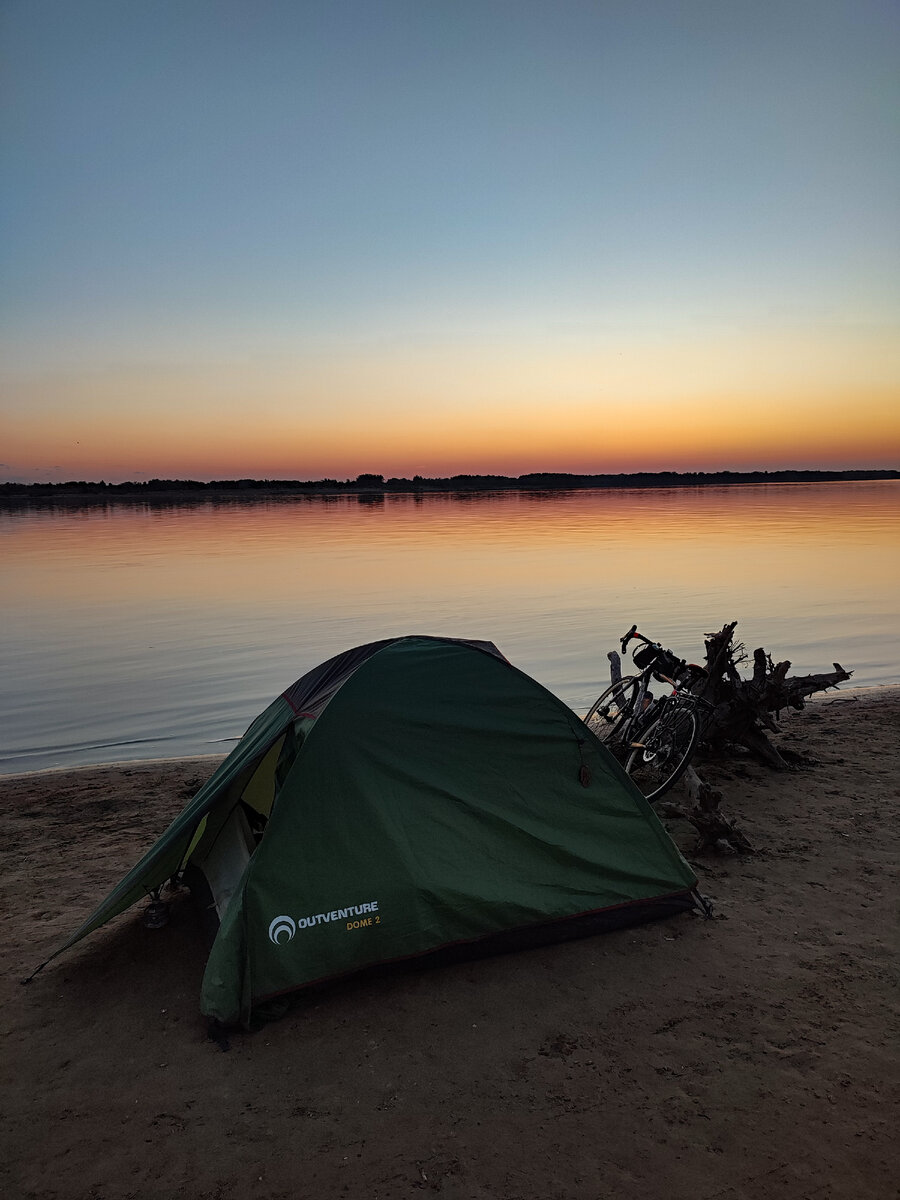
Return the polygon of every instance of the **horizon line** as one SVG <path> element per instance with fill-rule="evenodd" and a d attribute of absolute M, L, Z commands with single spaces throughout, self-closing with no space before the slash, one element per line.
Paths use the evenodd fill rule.
<path fill-rule="evenodd" d="M 487 473 L 461 473 L 445 476 L 385 477 L 381 474 L 365 472 L 344 480 L 327 477 L 316 479 L 257 478 L 245 477 L 206 480 L 155 477 L 148 480 L 107 481 L 103 480 L 32 481 L 12 480 L 0 481 L 0 495 L 10 496 L 30 492 L 107 493 L 226 490 L 285 490 L 369 491 L 373 492 L 443 490 L 448 487 L 474 490 L 488 488 L 539 488 L 550 489 L 620 487 L 635 483 L 681 485 L 729 482 L 813 482 L 900 479 L 900 468 L 856 468 L 836 469 L 778 468 L 753 470 L 600 472 L 530 472 L 518 475 Z"/>

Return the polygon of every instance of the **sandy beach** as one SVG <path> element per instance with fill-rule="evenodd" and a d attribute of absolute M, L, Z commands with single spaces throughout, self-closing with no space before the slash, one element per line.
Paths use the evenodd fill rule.
<path fill-rule="evenodd" d="M 805 768 L 777 775 L 747 760 L 705 767 L 757 852 L 750 856 L 695 855 L 690 827 L 671 827 L 715 906 L 715 920 L 686 916 L 584 940 L 450 967 L 369 978 L 301 996 L 282 1020 L 232 1039 L 227 1053 L 209 1039 L 197 1006 L 205 952 L 190 903 L 176 903 L 167 928 L 148 931 L 134 908 L 54 962 L 26 987 L 20 983 L 91 910 L 157 836 L 212 770 L 215 759 L 146 763 L 0 778 L 3 825 L 3 1146 L 0 1191 L 11 1200 L 60 1200 L 397 1198 L 431 1194 L 462 1200 L 814 1200 L 895 1200 L 900 1194 L 900 1064 L 897 901 L 900 866 L 900 688 L 831 692 L 784 719 L 782 741 L 810 758 Z"/>

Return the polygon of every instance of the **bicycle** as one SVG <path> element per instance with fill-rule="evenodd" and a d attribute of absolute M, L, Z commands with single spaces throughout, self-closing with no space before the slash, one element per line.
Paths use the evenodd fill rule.
<path fill-rule="evenodd" d="M 640 644 L 631 654 L 640 674 L 616 679 L 593 704 L 585 718 L 585 723 L 614 754 L 648 801 L 657 800 L 679 780 L 687 768 L 699 738 L 703 715 L 710 705 L 690 690 L 705 676 L 705 669 L 686 662 L 659 643 L 646 638 L 633 626 L 621 640 L 622 655 L 632 639 Z M 664 683 L 673 688 L 669 695 L 655 696 L 651 690 L 652 681 Z M 610 653 L 613 671 L 617 674 L 618 656 Z"/>

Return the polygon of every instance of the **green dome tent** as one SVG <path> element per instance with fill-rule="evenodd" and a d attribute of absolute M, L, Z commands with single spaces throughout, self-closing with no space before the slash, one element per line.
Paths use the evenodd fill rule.
<path fill-rule="evenodd" d="M 565 704 L 509 663 L 491 643 L 415 636 L 386 640 L 347 651 L 305 675 L 262 713 L 196 796 L 59 953 L 173 877 L 203 876 L 220 921 L 202 983 L 201 1010 L 224 1024 L 248 1023 L 253 1006 L 279 995 L 379 963 L 462 952 L 503 950 L 580 935 L 686 910 L 694 905 L 696 879 L 644 799 L 603 746 Z"/>

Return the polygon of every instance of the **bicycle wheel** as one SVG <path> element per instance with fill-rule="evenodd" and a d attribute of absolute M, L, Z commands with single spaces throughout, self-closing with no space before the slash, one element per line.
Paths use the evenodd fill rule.
<path fill-rule="evenodd" d="M 584 719 L 585 723 L 600 740 L 612 747 L 620 740 L 626 720 L 633 713 L 640 682 L 640 677 L 625 677 L 605 690 L 591 707 Z"/>
<path fill-rule="evenodd" d="M 657 799 L 677 782 L 686 770 L 698 738 L 699 722 L 694 708 L 684 704 L 675 703 L 644 730 L 639 739 L 640 743 L 632 748 L 625 763 L 625 770 L 649 802 Z"/>

